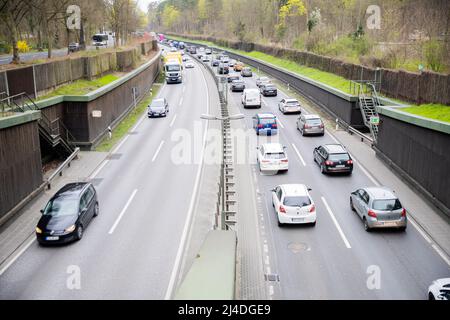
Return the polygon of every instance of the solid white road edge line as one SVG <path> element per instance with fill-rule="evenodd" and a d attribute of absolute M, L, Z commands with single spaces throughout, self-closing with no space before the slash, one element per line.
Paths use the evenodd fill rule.
<path fill-rule="evenodd" d="M 152 161 L 153 163 L 156 159 L 161 149 L 165 142 L 166 141 L 162 140 L 152 159 Z"/>
<path fill-rule="evenodd" d="M 306 167 L 306 164 L 298 149 L 297 148 L 294 143 L 292 143 L 292 147 L 293 147 L 297 155 L 301 161 L 304 167 L 305 165 Z"/>
<path fill-rule="evenodd" d="M 0 276 L 5 272 L 6 272 L 9 267 L 16 262 L 17 259 L 34 243 L 36 239 L 33 233 L 32 236 L 32 237 L 25 245 L 4 267 L 0 270 Z"/>
<path fill-rule="evenodd" d="M 322 195 L 321 199 L 324 204 L 334 223 L 337 229 L 347 248 L 351 248 L 350 244 L 340 226 L 334 215 L 325 198 Z"/>
<path fill-rule="evenodd" d="M 206 147 L 208 127 L 208 121 L 206 124 L 204 131 L 202 148 L 201 151 L 200 162 L 198 166 L 194 187 L 183 231 L 175 260 L 171 274 L 167 290 L 165 295 L 164 300 L 168 300 L 171 299 L 175 285 L 176 278 L 180 267 L 182 255 L 185 247 L 188 234 L 189 228 L 193 214 L 194 207 L 200 181 L 201 174 L 204 161 L 204 152 Z M 207 108 L 207 115 L 209 112 L 210 106 L 208 86 L 205 76 L 202 71 L 202 74 L 206 88 Z"/>
<path fill-rule="evenodd" d="M 111 228 L 108 233 L 111 234 L 113 233 L 121 219 L 131 203 L 136 194 L 138 190 L 136 189 L 135 189 L 128 200 L 126 204 L 119 215 L 115 222 Z"/>

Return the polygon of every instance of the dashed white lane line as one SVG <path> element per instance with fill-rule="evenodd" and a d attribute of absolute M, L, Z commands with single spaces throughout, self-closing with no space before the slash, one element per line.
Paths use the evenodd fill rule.
<path fill-rule="evenodd" d="M 112 234 L 115 230 L 117 226 L 122 218 L 124 214 L 128 208 L 136 194 L 138 190 L 136 189 L 135 189 L 129 198 L 126 204 L 120 213 L 118 217 L 113 225 L 109 231 L 109 234 Z"/>
<path fill-rule="evenodd" d="M 279 118 L 277 118 L 277 121 L 281 128 L 284 129 L 285 128 L 283 124 Z"/>
<path fill-rule="evenodd" d="M 347 248 L 349 249 L 351 248 L 350 244 L 340 226 L 334 215 L 325 198 L 322 195 L 321 199 L 324 204 L 334 223 L 337 229 Z"/>
<path fill-rule="evenodd" d="M 175 114 L 169 126 L 170 127 L 172 127 L 177 117 L 177 114 Z"/>
<path fill-rule="evenodd" d="M 299 151 L 295 145 L 296 144 L 292 143 L 292 146 L 295 151 L 297 155 L 301 161 L 304 167 L 305 165 L 306 167 L 306 163 L 301 155 Z"/>
<path fill-rule="evenodd" d="M 181 106 L 183 103 L 183 98 L 182 96 L 179 102 L 179 106 Z"/>
<path fill-rule="evenodd" d="M 156 159 L 161 149 L 165 142 L 164 140 L 162 141 L 161 142 L 152 159 L 152 161 L 153 163 Z"/>

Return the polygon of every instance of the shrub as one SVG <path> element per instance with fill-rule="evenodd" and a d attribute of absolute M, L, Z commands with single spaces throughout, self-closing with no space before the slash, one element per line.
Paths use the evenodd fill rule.
<path fill-rule="evenodd" d="M 17 44 L 18 51 L 21 53 L 25 53 L 30 51 L 30 48 L 25 40 L 21 40 L 23 41 L 18 41 Z"/>
<path fill-rule="evenodd" d="M 445 53 L 445 49 L 443 44 L 436 40 L 430 40 L 425 43 L 423 48 L 425 60 L 427 64 L 427 67 L 436 72 L 440 72 L 443 70 L 444 66 Z"/>

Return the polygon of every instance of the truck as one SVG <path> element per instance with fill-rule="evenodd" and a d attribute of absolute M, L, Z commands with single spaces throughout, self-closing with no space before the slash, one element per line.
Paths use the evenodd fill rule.
<path fill-rule="evenodd" d="M 181 53 L 177 51 L 178 52 L 168 52 L 164 57 L 164 61 L 165 63 L 169 61 L 170 60 L 177 60 L 181 65 L 182 61 L 182 55 Z"/>
<path fill-rule="evenodd" d="M 177 59 L 168 59 L 165 63 L 164 65 L 165 77 L 167 83 L 182 83 L 183 77 L 183 67 L 182 62 L 181 62 Z"/>

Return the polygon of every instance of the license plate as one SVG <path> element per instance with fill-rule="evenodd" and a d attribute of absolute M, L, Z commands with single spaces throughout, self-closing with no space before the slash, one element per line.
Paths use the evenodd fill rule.
<path fill-rule="evenodd" d="M 336 168 L 343 168 L 346 166 L 344 165 L 336 165 Z"/>
<path fill-rule="evenodd" d="M 59 240 L 59 237 L 57 236 L 50 236 L 46 237 L 47 242 L 48 241 L 52 241 Z"/>
<path fill-rule="evenodd" d="M 304 218 L 292 218 L 292 221 L 295 222 L 303 222 L 304 220 Z"/>

